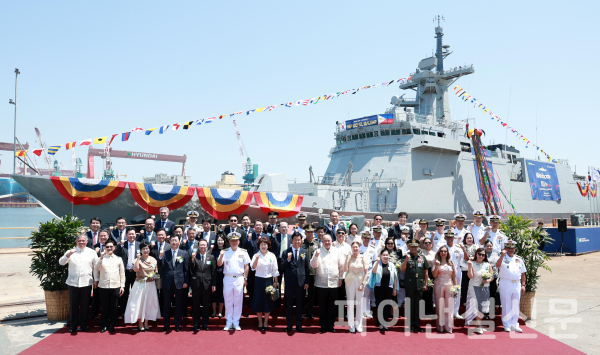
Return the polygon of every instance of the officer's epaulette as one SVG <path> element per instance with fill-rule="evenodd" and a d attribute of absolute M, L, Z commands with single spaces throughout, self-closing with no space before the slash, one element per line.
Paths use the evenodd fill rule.
<path fill-rule="evenodd" d="M 247 250 L 243 248 L 238 248 L 243 251 L 247 251 Z"/>
<path fill-rule="evenodd" d="M 223 251 L 227 251 L 231 248 L 225 248 L 227 249 L 223 249 Z"/>

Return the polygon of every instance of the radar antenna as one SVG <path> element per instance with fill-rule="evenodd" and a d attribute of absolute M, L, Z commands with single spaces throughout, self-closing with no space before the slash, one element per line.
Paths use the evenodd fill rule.
<path fill-rule="evenodd" d="M 445 22 L 445 20 L 443 16 L 438 14 L 437 16 L 434 16 L 433 22 L 435 23 L 436 19 L 438 23 L 438 27 L 440 27 L 441 22 Z"/>

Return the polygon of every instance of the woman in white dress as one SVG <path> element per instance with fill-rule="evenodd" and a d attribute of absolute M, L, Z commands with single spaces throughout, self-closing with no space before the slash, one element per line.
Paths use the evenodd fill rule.
<path fill-rule="evenodd" d="M 363 320 L 363 316 L 362 311 L 363 307 L 364 289 L 368 281 L 368 270 L 370 262 L 367 258 L 360 254 L 360 242 L 354 241 L 351 246 L 352 253 L 348 255 L 344 265 L 344 271 L 347 272 L 345 279 L 346 296 L 348 303 L 347 310 L 349 331 L 353 334 L 357 332 L 361 333 L 363 330 L 362 326 Z M 356 313 L 354 310 L 356 304 Z"/>
<path fill-rule="evenodd" d="M 143 241 L 140 245 L 141 254 L 138 254 L 134 262 L 134 270 L 136 273 L 136 281 L 133 286 L 129 297 L 124 317 L 124 323 L 133 323 L 138 322 L 139 330 L 143 332 L 150 329 L 148 322 L 151 320 L 155 321 L 161 317 L 157 292 L 154 280 L 158 277 L 157 260 L 150 256 L 150 244 Z"/>

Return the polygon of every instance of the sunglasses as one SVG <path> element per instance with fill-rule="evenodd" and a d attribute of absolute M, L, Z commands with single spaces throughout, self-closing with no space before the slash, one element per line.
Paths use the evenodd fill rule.
<path fill-rule="evenodd" d="M 394 243 L 393 242 L 390 242 L 386 243 L 386 245 L 394 245 Z"/>
<path fill-rule="evenodd" d="M 105 246 L 105 249 L 110 249 L 114 248 L 114 246 Z"/>
<path fill-rule="evenodd" d="M 432 242 L 424 242 L 424 244 L 432 244 Z"/>
<path fill-rule="evenodd" d="M 237 222 L 237 220 L 232 220 L 234 219 L 228 221 L 232 222 Z"/>
<path fill-rule="evenodd" d="M 384 220 L 381 218 L 376 218 L 375 220 L 380 221 Z"/>
<path fill-rule="evenodd" d="M 441 253 L 447 253 L 447 251 L 443 250 L 441 251 L 439 252 Z"/>

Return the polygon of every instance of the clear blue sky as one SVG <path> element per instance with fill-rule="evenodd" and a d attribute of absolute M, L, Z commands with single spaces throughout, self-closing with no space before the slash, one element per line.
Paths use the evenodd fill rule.
<path fill-rule="evenodd" d="M 567 158 L 580 174 L 590 165 L 600 165 L 595 143 L 597 137 L 596 108 L 599 58 L 597 18 L 600 8 L 597 2 L 560 3 L 560 7 L 547 2 L 505 2 L 490 4 L 450 2 L 349 1 L 238 1 L 216 2 L 112 1 L 92 2 L 4 1 L 0 15 L 1 38 L 0 79 L 0 116 L 3 124 L 0 141 L 12 143 L 13 107 L 6 102 L 14 95 L 14 68 L 20 68 L 18 99 L 18 137 L 37 148 L 34 126 L 40 129 L 47 144 L 63 144 L 56 157 L 70 169 L 70 153 L 64 150 L 64 143 L 129 131 L 134 127 L 150 128 L 307 98 L 407 76 L 435 48 L 433 16 L 439 13 L 446 17 L 444 42 L 455 52 L 446 61 L 446 67 L 474 63 L 476 73 L 457 82 L 523 134 L 535 141 L 537 116 L 537 144 L 555 158 Z M 236 117 L 247 151 L 262 173 L 286 173 L 288 179 L 308 180 L 308 165 L 312 165 L 316 175 L 323 175 L 329 161 L 327 155 L 333 144 L 335 121 L 385 112 L 391 96 L 402 94 L 395 84 L 307 107 L 278 108 L 271 112 Z M 234 172 L 241 181 L 241 164 L 231 119 L 223 119 L 202 127 L 147 136 L 137 132 L 129 142 L 114 141 L 113 149 L 182 155 L 188 154 L 187 171 L 195 184 L 213 184 L 226 169 Z M 114 168 L 132 182 L 157 173 L 180 174 L 181 164 L 114 159 Z M 452 119 L 477 118 L 476 125 L 487 132 L 487 141 L 505 142 L 507 132 L 481 112 L 451 96 Z M 509 134 L 507 143 L 516 146 L 527 157 L 533 157 L 533 151 Z M 12 153 L 2 151 L 2 172 L 12 171 Z M 77 156 L 86 158 L 86 146 L 77 149 Z M 96 175 L 101 174 L 101 160 L 96 157 Z"/>

